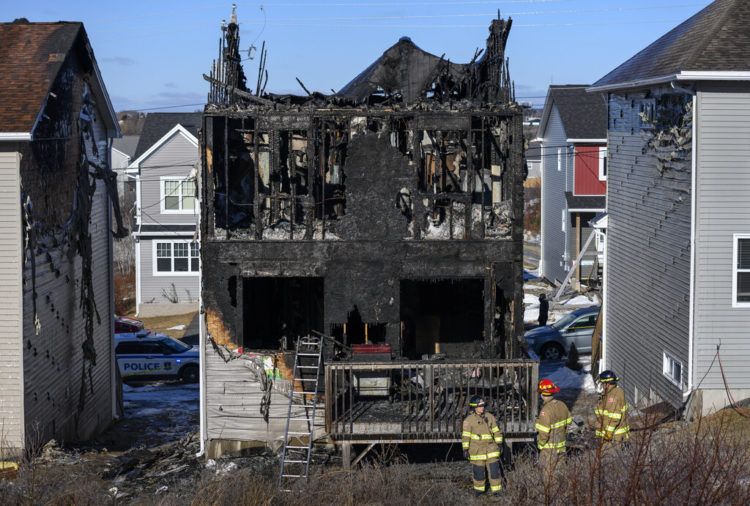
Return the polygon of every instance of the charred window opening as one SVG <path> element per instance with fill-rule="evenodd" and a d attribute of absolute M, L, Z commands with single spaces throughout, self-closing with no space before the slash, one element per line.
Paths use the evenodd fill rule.
<path fill-rule="evenodd" d="M 333 324 L 330 330 L 333 337 L 348 346 L 359 344 L 381 344 L 386 342 L 387 324 L 380 322 L 367 322 L 363 321 L 359 308 L 355 305 L 347 314 L 347 320 L 345 323 Z"/>
<path fill-rule="evenodd" d="M 243 333 L 240 344 L 249 349 L 293 349 L 296 339 L 301 336 L 309 335 L 314 331 L 323 331 L 323 294 L 324 282 L 323 278 L 277 277 L 243 278 Z"/>
<path fill-rule="evenodd" d="M 391 146 L 399 150 L 402 155 L 407 156 L 411 161 L 413 158 L 413 132 L 409 127 L 410 118 L 392 118 L 389 126 Z"/>
<path fill-rule="evenodd" d="M 345 215 L 346 209 L 345 184 L 345 168 L 350 131 L 347 122 L 340 122 L 324 121 L 319 132 L 318 155 L 320 171 L 316 171 L 315 184 L 316 206 L 316 215 L 317 219 L 336 220 Z"/>
<path fill-rule="evenodd" d="M 469 176 L 468 172 L 466 136 L 465 132 L 448 131 L 420 130 L 417 134 L 420 138 L 421 157 L 419 171 L 419 189 L 423 191 L 430 191 L 434 193 L 451 192 L 464 192 L 469 190 Z"/>
<path fill-rule="evenodd" d="M 437 353 L 450 353 L 454 346 L 483 339 L 484 312 L 484 280 L 479 278 L 454 278 L 431 280 L 402 280 L 400 286 L 400 316 L 402 327 L 402 338 L 403 354 L 410 359 L 422 359 L 424 355 L 431 355 Z"/>

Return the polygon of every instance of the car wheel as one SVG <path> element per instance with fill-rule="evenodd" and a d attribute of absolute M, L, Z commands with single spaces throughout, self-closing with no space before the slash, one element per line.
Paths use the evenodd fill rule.
<path fill-rule="evenodd" d="M 181 370 L 180 375 L 181 380 L 185 383 L 197 383 L 199 380 L 199 367 L 192 365 L 190 365 L 185 367 Z"/>
<path fill-rule="evenodd" d="M 564 355 L 564 351 L 560 345 L 556 343 L 548 343 L 541 349 L 540 358 L 542 360 L 556 361 L 561 359 Z"/>

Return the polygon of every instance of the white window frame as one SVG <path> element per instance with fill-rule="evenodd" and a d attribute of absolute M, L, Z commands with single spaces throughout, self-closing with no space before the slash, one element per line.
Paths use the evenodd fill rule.
<path fill-rule="evenodd" d="M 750 240 L 750 234 L 733 234 L 732 277 L 732 308 L 750 308 L 750 302 L 738 302 L 737 298 L 738 294 L 738 282 L 737 284 L 738 273 L 743 272 L 750 272 L 750 269 L 739 269 L 738 266 L 739 244 L 739 240 L 743 239 Z"/>
<path fill-rule="evenodd" d="M 561 172 L 562 170 L 562 148 L 557 148 L 557 168 L 558 172 Z"/>
<path fill-rule="evenodd" d="M 192 258 L 201 258 L 191 256 L 191 250 L 190 243 L 199 243 L 192 239 L 154 239 L 152 242 L 152 275 L 155 277 L 171 277 L 175 276 L 184 277 L 192 277 L 200 275 L 200 260 L 198 260 L 198 270 L 194 271 L 191 270 L 174 272 L 174 244 L 179 243 L 188 243 L 188 269 L 190 269 L 192 264 Z M 170 247 L 171 271 L 157 271 L 157 244 L 162 244 L 164 243 L 170 243 Z M 198 245 L 198 255 L 200 255 L 200 249 Z"/>
<path fill-rule="evenodd" d="M 599 172 L 598 176 L 600 181 L 607 181 L 607 174 L 604 169 L 607 168 L 608 160 L 608 147 L 599 147 Z"/>
<path fill-rule="evenodd" d="M 682 375 L 684 368 L 684 364 L 673 355 L 671 353 L 664 351 L 663 354 L 663 374 L 671 383 L 680 388 L 683 387 Z M 679 379 L 675 379 L 674 374 L 675 376 L 674 365 L 679 363 L 680 369 Z"/>
<path fill-rule="evenodd" d="M 195 204 L 193 209 L 182 209 L 184 196 L 183 193 L 183 183 L 188 182 L 192 182 L 195 186 L 197 181 L 193 178 L 188 178 L 176 176 L 162 176 L 159 181 L 160 201 L 160 214 L 186 214 L 193 215 L 197 214 L 197 209 L 199 205 L 197 196 L 194 198 Z M 179 188 L 179 209 L 165 209 L 166 196 L 165 187 L 167 182 L 176 182 L 180 183 Z"/>

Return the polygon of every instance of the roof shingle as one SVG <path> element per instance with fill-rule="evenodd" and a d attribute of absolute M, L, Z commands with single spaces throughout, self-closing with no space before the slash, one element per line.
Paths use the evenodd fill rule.
<path fill-rule="evenodd" d="M 750 0 L 717 0 L 667 33 L 595 83 L 593 87 L 613 86 L 669 76 L 685 71 L 750 71 Z"/>
<path fill-rule="evenodd" d="M 22 20 L 11 23 L 0 23 L 0 104 L 0 132 L 30 133 L 42 108 L 48 93 L 68 54 L 82 29 L 82 22 L 31 23 Z"/>
<path fill-rule="evenodd" d="M 571 139 L 607 139 L 607 121 L 608 113 L 606 101 L 603 95 L 596 93 L 586 93 L 587 85 L 552 85 L 549 90 L 547 99 L 548 103 L 545 107 L 545 121 L 548 114 L 547 109 L 553 104 L 557 107 L 567 136 Z"/>
<path fill-rule="evenodd" d="M 146 117 L 142 131 L 135 152 L 131 158 L 136 161 L 141 155 L 156 143 L 174 127 L 179 124 L 197 138 L 202 119 L 202 113 L 149 113 Z"/>

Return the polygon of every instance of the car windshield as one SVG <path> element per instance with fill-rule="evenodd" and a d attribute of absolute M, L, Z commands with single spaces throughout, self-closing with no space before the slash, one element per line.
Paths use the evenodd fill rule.
<path fill-rule="evenodd" d="M 174 353 L 182 353 L 191 349 L 191 347 L 181 342 L 171 338 L 166 338 L 162 340 L 161 339 L 161 343 L 168 348 Z"/>
<path fill-rule="evenodd" d="M 551 324 L 551 326 L 557 329 L 561 329 L 567 326 L 576 320 L 584 315 L 580 314 L 570 313 Z"/>

